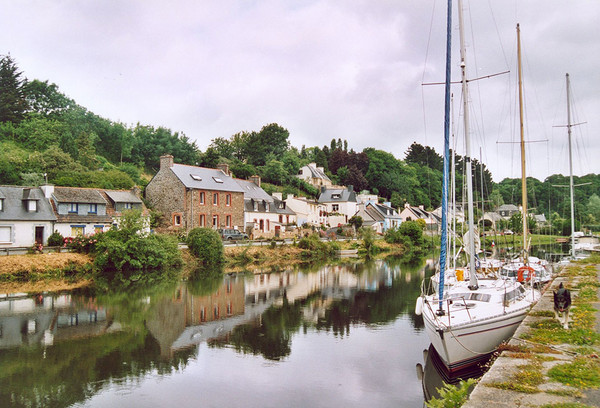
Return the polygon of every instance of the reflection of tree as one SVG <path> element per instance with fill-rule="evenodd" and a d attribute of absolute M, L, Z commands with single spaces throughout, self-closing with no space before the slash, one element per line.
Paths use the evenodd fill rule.
<path fill-rule="evenodd" d="M 155 370 L 160 374 L 168 374 L 186 365 L 194 350 L 182 351 L 169 361 L 161 360 L 158 344 L 150 337 L 128 331 L 109 334 L 96 337 L 64 341 L 50 347 L 24 348 L 0 351 L 0 401 L 4 404 L 16 407 L 66 407 L 89 398 L 101 389 L 108 380 L 118 383 L 130 381 Z"/>
<path fill-rule="evenodd" d="M 262 355 L 267 359 L 272 360 L 279 360 L 289 355 L 291 351 L 291 336 L 300 326 L 302 317 L 300 301 L 290 304 L 284 298 L 284 304 L 280 307 L 272 306 L 263 313 L 259 321 L 254 324 L 246 324 L 238 326 L 229 334 L 225 338 L 212 341 L 209 345 L 212 347 L 224 347 L 227 345 L 232 345 L 236 351 L 247 354 Z"/>

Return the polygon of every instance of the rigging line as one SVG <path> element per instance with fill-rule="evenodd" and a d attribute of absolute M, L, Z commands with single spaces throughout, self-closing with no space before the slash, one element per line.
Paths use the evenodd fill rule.
<path fill-rule="evenodd" d="M 488 79 L 493 77 L 510 73 L 510 70 L 506 70 L 508 71 L 504 71 L 493 74 L 490 74 L 474 78 L 469 79 L 468 78 L 466 82 L 468 83 L 481 80 L 484 79 Z M 442 82 L 431 82 L 427 83 L 422 83 L 421 85 L 423 86 L 438 85 L 443 85 L 446 83 Z M 463 82 L 461 81 L 451 81 L 451 84 L 460 84 Z"/>
<path fill-rule="evenodd" d="M 435 13 L 435 8 L 436 2 L 434 1 L 432 6 L 430 23 L 428 37 L 427 42 L 425 59 L 423 67 L 422 76 L 421 82 L 423 83 L 427 66 L 433 26 Z M 423 127 L 425 143 L 427 144 L 428 137 L 427 136 L 428 132 L 427 127 L 427 118 L 425 106 L 425 95 L 422 86 L 421 88 L 421 98 L 423 117 Z"/>

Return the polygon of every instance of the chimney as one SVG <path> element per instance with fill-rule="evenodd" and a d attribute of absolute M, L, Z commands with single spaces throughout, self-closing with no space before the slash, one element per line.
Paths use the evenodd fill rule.
<path fill-rule="evenodd" d="M 250 177 L 250 181 L 252 182 L 259 187 L 261 186 L 261 177 L 258 175 L 254 175 Z"/>
<path fill-rule="evenodd" d="M 410 208 L 410 205 L 407 201 L 404 205 L 404 208 Z"/>
<path fill-rule="evenodd" d="M 272 198 L 273 197 L 281 201 L 283 201 L 283 193 L 281 192 L 273 192 L 272 194 Z"/>
<path fill-rule="evenodd" d="M 419 207 L 418 205 L 419 209 L 424 210 L 424 205 L 419 205 Z"/>
<path fill-rule="evenodd" d="M 326 186 L 321 186 L 321 193 L 324 193 L 326 190 Z"/>
<path fill-rule="evenodd" d="M 172 155 L 167 154 L 160 157 L 160 169 L 166 169 L 172 167 L 174 163 Z"/>
<path fill-rule="evenodd" d="M 141 196 L 141 189 L 137 186 L 133 186 L 130 191 L 138 198 L 142 197 Z"/>
<path fill-rule="evenodd" d="M 44 196 L 46 199 L 50 199 L 54 191 L 54 187 L 55 186 L 46 184 L 41 186 L 40 187 L 44 194 Z"/>
<path fill-rule="evenodd" d="M 353 191 L 353 185 L 348 185 L 347 188 L 348 191 L 351 192 Z"/>
<path fill-rule="evenodd" d="M 219 169 L 228 176 L 230 175 L 229 172 L 229 165 L 225 163 L 221 163 L 217 165 L 218 170 Z"/>

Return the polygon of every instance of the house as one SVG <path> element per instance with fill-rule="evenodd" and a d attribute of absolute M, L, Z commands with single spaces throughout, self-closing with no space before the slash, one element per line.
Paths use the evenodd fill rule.
<path fill-rule="evenodd" d="M 453 217 L 456 223 L 465 223 L 465 216 L 463 207 L 459 203 L 455 207 L 449 202 L 447 215 L 449 222 L 452 222 Z M 441 221 L 442 215 L 442 210 L 441 206 L 430 212 Z"/>
<path fill-rule="evenodd" d="M 509 219 L 512 215 L 519 212 L 520 211 L 518 207 L 512 204 L 504 204 L 499 207 L 496 211 L 501 217 L 505 219 Z"/>
<path fill-rule="evenodd" d="M 397 210 L 392 207 L 389 202 L 383 203 L 383 204 L 371 202 L 358 204 L 358 210 L 355 215 L 360 216 L 363 220 L 363 225 L 368 227 L 369 225 L 375 231 L 379 233 L 385 233 L 387 230 L 399 227 L 401 223 L 401 217 Z"/>
<path fill-rule="evenodd" d="M 234 179 L 244 192 L 244 218 L 245 232 L 254 239 L 261 237 L 265 238 L 280 237 L 285 236 L 286 231 L 292 230 L 291 226 L 296 224 L 296 215 L 292 210 L 288 208 L 280 193 L 273 198 L 260 187 L 261 181 L 260 176 L 255 175 L 249 180 Z"/>
<path fill-rule="evenodd" d="M 107 212 L 108 202 L 98 189 L 84 188 L 65 187 L 43 186 L 46 194 L 50 199 L 53 208 L 56 215 L 56 221 L 54 225 L 54 230 L 59 232 L 63 237 L 74 237 L 80 235 L 89 235 L 94 233 L 106 231 L 112 227 L 113 223 L 113 219 Z"/>
<path fill-rule="evenodd" d="M 426 227 L 429 231 L 438 229 L 441 222 L 441 217 L 432 212 L 426 211 L 423 205 L 419 205 L 418 207 L 412 206 L 408 203 L 406 203 L 403 210 L 400 214 L 401 219 L 404 221 L 415 221 L 419 219 L 425 220 Z"/>
<path fill-rule="evenodd" d="M 346 224 L 349 218 L 356 214 L 357 208 L 357 203 L 356 194 L 353 190 L 353 186 L 349 186 L 346 188 L 331 188 L 321 187 L 321 192 L 318 201 L 326 206 L 327 216 L 328 214 L 327 223 L 332 226 L 336 226 L 340 224 Z"/>
<path fill-rule="evenodd" d="M 179 230 L 188 231 L 195 227 L 232 228 L 244 229 L 244 190 L 229 174 L 228 165 L 222 165 L 216 169 L 206 168 L 195 166 L 175 164 L 171 155 L 163 155 L 160 159 L 160 169 L 147 186 L 145 190 L 146 197 L 153 208 L 162 213 L 160 228 L 175 231 Z"/>
<path fill-rule="evenodd" d="M 287 207 L 296 213 L 297 223 L 300 226 L 306 225 L 313 226 L 319 226 L 327 224 L 327 206 L 324 204 L 306 197 L 295 197 L 294 195 L 288 194 L 286 200 L 285 200 Z"/>
<path fill-rule="evenodd" d="M 53 224 L 57 219 L 48 200 L 41 188 L 16 186 L 0 186 L 0 248 L 21 247 L 29 247 L 35 244 L 45 244 L 49 235 L 53 233 Z"/>
<path fill-rule="evenodd" d="M 150 217 L 149 212 L 143 203 L 140 197 L 140 191 L 136 186 L 131 190 L 99 190 L 99 191 L 107 201 L 107 214 L 111 216 L 113 220 L 113 225 L 119 225 L 120 219 L 124 212 L 131 210 L 135 210 L 140 212 L 145 221 L 144 232 L 150 232 Z"/>
<path fill-rule="evenodd" d="M 333 183 L 325 173 L 323 167 L 317 167 L 316 163 L 310 163 L 299 170 L 297 177 L 318 188 L 325 187 L 330 187 Z"/>

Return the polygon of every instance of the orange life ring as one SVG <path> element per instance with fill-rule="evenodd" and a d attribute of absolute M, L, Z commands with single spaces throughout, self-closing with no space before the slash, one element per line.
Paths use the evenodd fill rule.
<path fill-rule="evenodd" d="M 535 274 L 535 270 L 532 267 L 528 266 L 523 266 L 518 269 L 517 281 L 519 282 L 530 281 Z M 528 277 L 524 278 L 524 272 L 527 271 L 527 276 Z"/>

